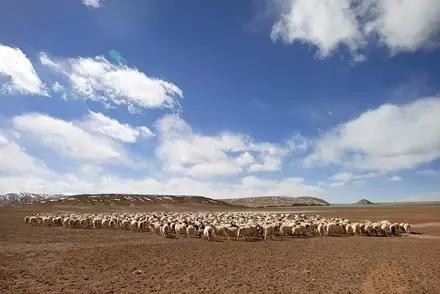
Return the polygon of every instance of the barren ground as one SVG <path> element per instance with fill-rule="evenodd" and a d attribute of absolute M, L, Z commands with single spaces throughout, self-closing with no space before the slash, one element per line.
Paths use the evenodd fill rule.
<path fill-rule="evenodd" d="M 411 223 L 416 234 L 399 237 L 335 237 L 291 238 L 287 240 L 250 242 L 239 241 L 209 242 L 190 238 L 166 239 L 147 233 L 137 233 L 119 230 L 67 230 L 62 228 L 34 227 L 23 224 L 23 217 L 29 212 L 69 210 L 61 207 L 46 208 L 35 206 L 27 206 L 23 208 L 0 208 L 0 293 L 149 293 L 153 292 L 170 293 L 302 293 L 306 292 L 321 293 L 440 293 L 440 205 L 409 205 L 405 206 L 331 207 L 298 207 L 290 211 L 307 211 L 327 216 L 346 217 L 352 219 L 386 220 Z"/>

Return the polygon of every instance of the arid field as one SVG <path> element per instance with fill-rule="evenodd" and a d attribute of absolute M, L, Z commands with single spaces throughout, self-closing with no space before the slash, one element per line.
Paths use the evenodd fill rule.
<path fill-rule="evenodd" d="M 24 223 L 23 219 L 28 213 L 43 212 L 68 212 L 173 210 L 218 210 L 235 208 L 197 205 L 191 206 L 167 207 L 151 205 L 142 207 L 47 206 L 35 204 L 23 206 L 0 208 L 0 293 L 7 293 L 234 293 L 439 293 L 440 285 L 440 205 L 414 205 L 299 207 L 295 208 L 271 209 L 346 218 L 357 220 L 369 219 L 373 221 L 385 219 L 395 222 L 409 222 L 412 227 L 412 234 L 390 237 L 345 236 L 341 237 L 286 238 L 266 241 L 222 241 L 210 242 L 197 238 L 184 238 L 168 239 L 149 233 L 127 231 L 116 229 L 86 230 L 65 229 L 61 227 L 32 226 Z"/>

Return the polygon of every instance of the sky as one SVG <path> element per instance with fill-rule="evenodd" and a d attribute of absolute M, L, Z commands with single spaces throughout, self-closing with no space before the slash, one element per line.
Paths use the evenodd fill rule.
<path fill-rule="evenodd" d="M 203 195 L 215 198 L 274 195 L 291 196 L 316 196 L 335 203 L 348 203 L 364 198 L 379 202 L 440 200 L 440 2 L 436 0 L 275 0 L 231 1 L 42 0 L 38 1 L 6 0 L 0 4 L 0 192 L 77 193 L 145 193 Z"/>

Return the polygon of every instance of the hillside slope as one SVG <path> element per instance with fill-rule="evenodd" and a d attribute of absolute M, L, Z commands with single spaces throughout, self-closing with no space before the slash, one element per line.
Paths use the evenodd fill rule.
<path fill-rule="evenodd" d="M 42 201 L 44 201 L 49 198 L 54 197 L 54 195 L 45 194 L 31 193 L 25 192 L 21 192 L 19 193 L 9 193 L 1 195 L 0 196 L 0 206 L 11 205 L 30 204 Z"/>
<path fill-rule="evenodd" d="M 354 204 L 358 205 L 370 205 L 374 204 L 374 203 L 366 199 L 362 199 L 360 200 Z"/>
<path fill-rule="evenodd" d="M 322 199 L 314 197 L 297 197 L 275 196 L 262 196 L 260 197 L 251 197 L 228 199 L 220 199 L 223 201 L 230 204 L 235 205 L 239 205 L 249 207 L 280 207 L 303 206 L 327 206 L 330 204 Z"/>
<path fill-rule="evenodd" d="M 140 194 L 90 194 L 68 195 L 52 195 L 29 193 L 10 193 L 8 194 L 0 195 L 0 206 L 10 205 L 35 204 L 46 205 L 79 206 L 123 206 L 162 205 L 171 206 L 188 205 L 231 206 L 230 204 L 217 200 L 201 196 L 177 195 L 162 195 Z"/>

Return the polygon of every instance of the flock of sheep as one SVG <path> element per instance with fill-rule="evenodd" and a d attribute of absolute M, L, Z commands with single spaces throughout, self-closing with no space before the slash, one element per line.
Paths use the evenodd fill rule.
<path fill-rule="evenodd" d="M 206 240 L 212 240 L 222 238 L 239 240 L 262 239 L 266 240 L 281 237 L 296 236 L 300 237 L 323 236 L 358 235 L 369 236 L 388 236 L 399 235 L 403 233 L 410 233 L 410 225 L 406 223 L 391 223 L 387 220 L 376 222 L 367 221 L 353 222 L 347 219 L 327 217 L 313 215 L 286 213 L 240 212 L 183 213 L 169 212 L 153 212 L 149 213 L 106 213 L 84 214 L 68 214 L 40 213 L 24 217 L 25 224 L 51 226 L 61 226 L 67 229 L 122 229 L 141 232 L 152 232 L 167 238 L 174 238 L 178 236 L 193 237 L 200 237 Z"/>

